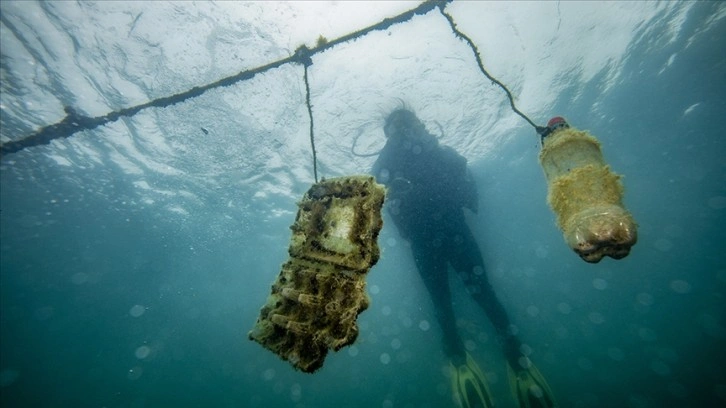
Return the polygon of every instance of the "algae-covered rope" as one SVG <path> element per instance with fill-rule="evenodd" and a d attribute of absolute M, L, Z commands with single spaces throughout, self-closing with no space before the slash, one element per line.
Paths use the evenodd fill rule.
<path fill-rule="evenodd" d="M 131 117 L 142 110 L 153 107 L 164 108 L 200 96 L 209 90 L 232 85 L 238 82 L 251 79 L 256 75 L 289 63 L 299 62 L 299 55 L 293 55 L 256 68 L 245 70 L 233 75 L 208 84 L 195 87 L 183 92 L 151 100 L 143 104 L 117 110 L 102 116 L 90 117 L 79 114 L 71 107 L 66 107 L 66 115 L 64 119 L 57 123 L 45 126 L 26 137 L 0 144 L 0 157 L 32 147 L 48 144 L 53 140 L 67 138 L 78 132 L 95 128 L 117 120 L 121 117 Z M 396 24 L 408 21 L 417 15 L 423 15 L 452 0 L 427 0 L 412 9 L 390 18 L 386 18 L 377 23 L 333 40 L 319 41 L 316 46 L 308 50 L 307 56 L 311 56 L 331 48 L 339 44 L 351 41 L 364 36 L 371 32 L 385 30 Z"/>
<path fill-rule="evenodd" d="M 313 161 L 313 166 L 315 183 L 318 183 L 317 168 L 316 152 L 314 140 L 314 124 L 310 98 L 310 90 L 308 78 L 308 67 L 313 64 L 309 54 L 309 48 L 302 46 L 297 49 L 295 54 L 299 62 L 303 64 L 304 68 L 304 80 L 306 92 L 306 104 L 309 117 L 309 130 Z"/>
<path fill-rule="evenodd" d="M 312 56 L 338 45 L 364 36 L 371 32 L 385 30 L 395 24 L 407 22 L 417 15 L 423 15 L 438 7 L 441 13 L 448 21 L 454 34 L 468 43 L 474 53 L 478 65 L 482 73 L 506 92 L 512 110 L 523 118 L 541 134 L 548 128 L 536 125 L 524 114 L 516 108 L 512 95 L 506 86 L 487 72 L 483 65 L 477 48 L 469 37 L 457 29 L 452 17 L 443 10 L 451 0 L 427 0 L 416 7 L 391 18 L 386 18 L 377 23 L 333 40 L 321 39 L 315 47 L 309 49 L 303 46 L 297 50 L 295 54 L 259 67 L 242 71 L 236 74 L 205 85 L 194 87 L 186 91 L 152 100 L 143 104 L 117 110 L 102 116 L 90 117 L 80 114 L 69 106 L 65 108 L 66 115 L 62 121 L 42 127 L 34 133 L 22 138 L 0 144 L 0 157 L 32 147 L 48 144 L 53 140 L 67 138 L 80 131 L 91 130 L 117 120 L 121 117 L 130 117 L 148 108 L 165 108 L 199 96 L 211 89 L 233 85 L 241 81 L 252 79 L 256 75 L 289 63 L 303 63 L 305 67 L 306 83 L 307 88 L 307 66 Z M 311 121 L 311 143 L 313 143 L 312 132 L 312 113 L 308 103 L 308 108 Z M 317 171 L 315 163 L 314 168 L 317 182 Z M 304 47 L 305 53 L 299 53 Z M 315 160 L 315 151 L 313 146 L 313 155 Z"/>
<path fill-rule="evenodd" d="M 485 76 L 487 78 L 504 90 L 509 100 L 512 110 L 528 122 L 540 135 L 546 128 L 537 125 L 516 107 L 514 102 L 513 95 L 507 87 L 497 79 L 488 73 L 488 72 L 484 67 L 478 49 L 471 39 L 457 28 L 455 23 L 453 17 L 446 13 L 444 9 L 446 5 L 439 5 L 439 9 L 441 13 L 446 19 L 455 35 L 465 41 L 469 45 L 473 52 L 478 66 L 480 70 Z"/>

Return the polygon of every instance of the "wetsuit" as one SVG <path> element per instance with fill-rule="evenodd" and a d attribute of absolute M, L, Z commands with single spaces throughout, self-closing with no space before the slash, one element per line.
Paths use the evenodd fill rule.
<path fill-rule="evenodd" d="M 388 187 L 387 200 L 388 210 L 402 237 L 410 242 L 416 266 L 434 303 L 436 316 L 444 334 L 445 352 L 452 358 L 461 358 L 464 354 L 463 343 L 458 336 L 448 280 L 448 264 L 452 267 L 462 279 L 469 294 L 483 309 L 503 341 L 505 354 L 510 361 L 515 362 L 520 357 L 518 340 L 508 332 L 510 322 L 504 309 L 498 300 L 488 279 L 479 247 L 465 220 L 463 207 L 477 213 L 478 199 L 475 183 L 467 168 L 466 159 L 449 147 L 440 145 L 434 136 L 426 132 L 421 124 L 398 135 L 389 133 L 387 142 L 374 165 L 372 171 L 377 180 Z M 399 122 L 399 132 L 402 126 Z"/>

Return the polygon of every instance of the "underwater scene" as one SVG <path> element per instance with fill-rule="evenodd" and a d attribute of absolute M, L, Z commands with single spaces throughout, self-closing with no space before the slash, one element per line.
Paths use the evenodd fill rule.
<path fill-rule="evenodd" d="M 637 408 L 726 406 L 726 40 L 726 3 L 718 2 L 232 1 L 1 1 L 0 16 L 0 407 L 324 407 Z"/>

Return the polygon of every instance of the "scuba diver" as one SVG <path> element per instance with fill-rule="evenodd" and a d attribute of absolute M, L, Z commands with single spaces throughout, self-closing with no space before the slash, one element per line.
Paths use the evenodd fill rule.
<path fill-rule="evenodd" d="M 453 398 L 464 407 L 493 407 L 494 403 L 485 376 L 473 358 L 466 350 L 458 334 L 448 279 L 448 265 L 452 266 L 464 283 L 467 292 L 483 310 L 493 325 L 502 344 L 507 363 L 512 390 L 519 402 L 519 406 L 528 408 L 556 406 L 551 390 L 541 373 L 521 351 L 521 343 L 509 329 L 510 321 L 502 305 L 497 298 L 489 281 L 479 247 L 465 220 L 464 207 L 477 214 L 478 196 L 475 183 L 468 169 L 466 159 L 448 146 L 440 145 L 436 137 L 427 131 L 423 123 L 408 108 L 398 108 L 388 115 L 383 130 L 387 140 L 371 170 L 378 182 L 386 185 L 388 211 L 402 238 L 409 242 L 416 266 L 434 304 L 436 317 L 443 332 L 444 351 L 450 360 Z"/>

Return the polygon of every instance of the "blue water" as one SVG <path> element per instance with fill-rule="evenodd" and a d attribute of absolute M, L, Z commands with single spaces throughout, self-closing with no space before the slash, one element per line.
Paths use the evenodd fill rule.
<path fill-rule="evenodd" d="M 286 253 L 297 202 L 313 180 L 299 68 L 282 68 L 246 83 L 212 92 L 168 109 L 153 109 L 71 138 L 3 157 L 0 166 L 0 401 L 2 407 L 453 407 L 439 332 L 430 303 L 405 245 L 389 221 L 378 238 L 383 257 L 368 275 L 371 308 L 359 316 L 360 335 L 355 345 L 330 354 L 321 370 L 313 375 L 300 373 L 247 338 Z M 470 222 L 481 245 L 491 281 L 562 407 L 726 407 L 726 75 L 726 8 L 718 2 L 638 4 L 653 13 L 631 32 L 602 34 L 586 52 L 590 56 L 605 52 L 620 33 L 630 39 L 621 59 L 590 77 L 564 67 L 550 93 L 533 99 L 526 73 L 558 63 L 555 57 L 500 74 L 541 122 L 556 113 L 599 138 L 608 164 L 625 178 L 625 203 L 639 224 L 639 241 L 627 258 L 587 265 L 566 247 L 545 200 L 547 187 L 537 161 L 539 143 L 533 131 L 509 112 L 502 92 L 480 77 L 468 48 L 449 36 L 436 13 L 316 56 L 311 70 L 320 173 L 327 176 L 367 172 L 373 160 L 350 156 L 350 144 L 360 128 L 362 150 L 375 151 L 383 116 L 402 96 L 437 134 L 442 124 L 443 141 L 467 157 L 479 185 L 481 209 Z M 1 3 L 2 141 L 14 140 L 61 119 L 63 104 L 79 106 L 89 115 L 99 115 L 208 82 L 288 55 L 273 30 L 257 32 L 218 13 L 197 12 L 183 4 Z M 462 336 L 488 377 L 499 407 L 514 407 L 500 350 L 490 325 L 456 281 L 452 280 Z M 206 40 L 186 39 L 190 51 L 198 42 L 208 54 L 155 54 L 153 36 L 134 49 L 129 42 L 155 27 L 170 39 L 177 21 L 212 30 Z M 421 69 L 402 77 L 402 65 L 363 66 L 364 75 L 335 70 L 339 66 L 355 68 L 390 51 L 385 63 L 414 64 Z M 424 55 L 403 37 L 416 28 L 432 33 L 422 41 L 437 51 Z M 485 65 L 494 69 L 520 54 L 488 54 L 483 46 Z M 218 62 L 203 69 L 174 69 L 171 59 L 194 66 L 200 55 Z M 578 6 L 583 19 L 593 18 L 582 4 L 545 5 L 563 16 Z M 109 38 L 121 45 L 101 52 L 84 46 Z M 466 2 L 450 6 L 466 28 Z M 526 26 L 511 25 L 527 43 Z M 583 33 L 571 45 L 591 40 Z M 104 63 L 119 71 L 107 75 Z M 237 57 L 235 47 L 249 52 Z M 472 37 L 493 40 L 480 32 Z"/>

